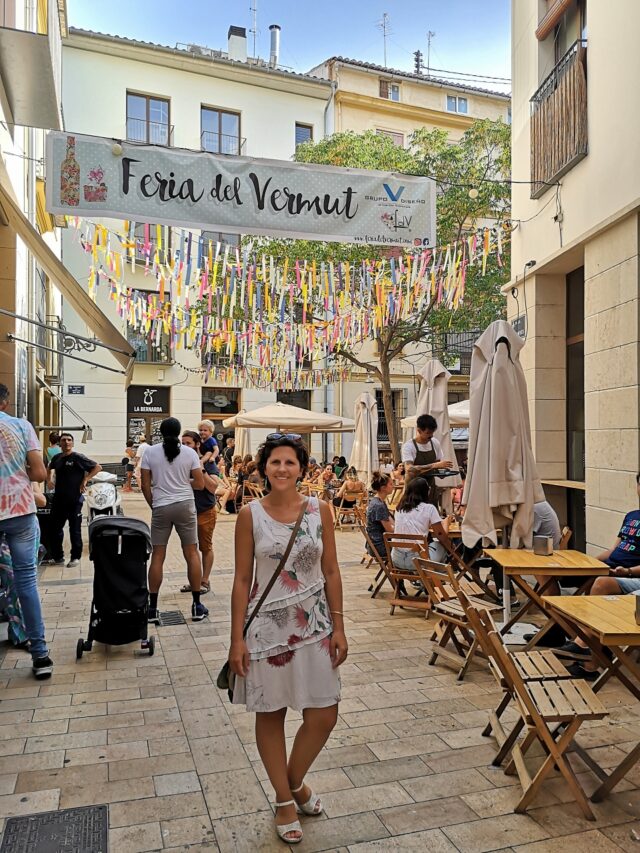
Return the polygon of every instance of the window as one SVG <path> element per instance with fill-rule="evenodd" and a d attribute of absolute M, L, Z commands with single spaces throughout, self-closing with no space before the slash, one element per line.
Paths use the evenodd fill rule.
<path fill-rule="evenodd" d="M 135 351 L 137 363 L 172 363 L 173 359 L 172 355 L 169 335 L 162 331 L 159 338 L 145 332 L 128 329 L 127 334 L 127 339 Z"/>
<path fill-rule="evenodd" d="M 407 391 L 403 389 L 398 390 L 392 390 L 392 405 L 396 427 L 396 435 L 400 438 L 402 435 L 400 424 L 401 419 L 405 416 L 407 400 Z M 378 425 L 377 438 L 379 443 L 389 443 L 389 431 L 386 419 L 383 403 L 382 390 L 376 389 L 375 393 L 378 416 Z"/>
<path fill-rule="evenodd" d="M 296 123 L 295 128 L 295 143 L 296 147 L 303 143 L 313 141 L 313 127 L 310 125 Z"/>
<path fill-rule="evenodd" d="M 451 95 L 447 95 L 447 111 L 460 113 L 461 114 L 468 114 L 468 101 L 466 97 L 460 97 Z"/>
<path fill-rule="evenodd" d="M 208 244 L 210 240 L 213 245 L 213 251 L 215 255 L 215 246 L 219 241 L 222 245 L 220 249 L 224 250 L 225 245 L 234 248 L 240 245 L 241 238 L 240 235 L 213 231 L 202 231 L 201 233 L 204 244 L 204 251 L 208 252 Z"/>
<path fill-rule="evenodd" d="M 383 79 L 379 79 L 379 97 L 399 102 L 400 100 L 400 85 L 392 83 L 390 81 Z"/>
<path fill-rule="evenodd" d="M 239 155 L 241 151 L 240 126 L 240 114 L 202 106 L 201 111 L 201 144 L 202 150 L 217 154 L 234 155 Z"/>
<path fill-rule="evenodd" d="M 169 123 L 169 100 L 131 93 L 127 93 L 127 141 L 168 146 L 171 141 L 171 129 Z"/>
<path fill-rule="evenodd" d="M 240 389 L 211 387 L 202 387 L 202 413 L 203 417 L 218 421 L 220 421 L 233 414 L 237 414 L 240 409 Z"/>
<path fill-rule="evenodd" d="M 393 144 L 399 147 L 404 147 L 404 134 L 399 132 L 381 129 L 376 129 L 376 134 L 390 138 L 392 140 Z"/>
<path fill-rule="evenodd" d="M 136 260 L 146 262 L 148 256 L 150 263 L 153 263 L 155 252 L 158 244 L 157 235 L 157 224 L 136 223 L 134 228 L 135 248 L 135 256 Z M 162 233 L 162 247 L 164 251 L 169 251 L 171 247 L 171 228 L 160 225 Z M 148 254 L 146 248 L 146 241 L 148 238 L 149 249 Z"/>

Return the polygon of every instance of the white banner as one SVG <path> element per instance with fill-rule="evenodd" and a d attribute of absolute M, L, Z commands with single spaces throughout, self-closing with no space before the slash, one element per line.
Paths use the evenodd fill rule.
<path fill-rule="evenodd" d="M 421 248 L 435 246 L 435 184 L 431 179 L 408 175 L 221 155 L 130 143 L 53 131 L 48 134 L 46 156 L 47 209 L 50 213 L 123 219 L 231 233 L 342 242 L 381 244 Z"/>

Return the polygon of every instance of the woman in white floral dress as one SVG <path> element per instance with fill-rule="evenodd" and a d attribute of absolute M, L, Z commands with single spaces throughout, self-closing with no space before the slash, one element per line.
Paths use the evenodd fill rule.
<path fill-rule="evenodd" d="M 329 506 L 316 498 L 308 499 L 297 492 L 297 484 L 305 475 L 309 454 L 298 436 L 275 434 L 267 438 L 258 455 L 258 468 L 270 491 L 264 499 L 251 501 L 238 515 L 235 540 L 236 561 L 232 600 L 230 666 L 236 677 L 232 702 L 246 704 L 247 710 L 256 712 L 256 737 L 258 749 L 276 794 L 276 827 L 279 837 L 288 844 L 299 842 L 303 836 L 296 809 L 311 815 L 322 814 L 322 802 L 304 783 L 304 776 L 323 747 L 337 721 L 340 686 L 338 668 L 348 654 L 343 625 L 341 580 L 337 561 L 332 516 Z M 244 639 L 243 625 L 273 574 L 285 550 L 301 508 L 306 500 L 306 509 L 289 557 Z M 302 711 L 303 719 L 287 762 L 284 726 L 287 708 Z"/>

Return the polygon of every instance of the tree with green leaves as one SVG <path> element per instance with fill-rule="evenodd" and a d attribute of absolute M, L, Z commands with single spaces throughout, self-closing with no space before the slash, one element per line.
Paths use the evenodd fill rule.
<path fill-rule="evenodd" d="M 436 217 L 438 246 L 460 239 L 485 224 L 498 227 L 510 218 L 510 129 L 504 122 L 484 119 L 474 122 L 457 143 L 452 144 L 445 130 L 421 128 L 413 133 L 407 149 L 396 146 L 389 137 L 370 131 L 360 134 L 349 132 L 338 133 L 314 143 L 309 141 L 297 147 L 295 159 L 300 162 L 402 173 L 434 177 L 437 188 Z M 509 280 L 508 244 L 500 266 L 495 257 L 490 257 L 483 277 L 478 266 L 469 267 L 465 285 L 465 301 L 456 311 L 437 303 L 435 299 L 426 302 L 414 316 L 394 322 L 375 332 L 375 357 L 369 358 L 363 350 L 353 351 L 341 346 L 333 356 L 335 362 L 351 364 L 375 378 L 380 383 L 393 460 L 399 461 L 399 438 L 393 405 L 392 380 L 392 363 L 412 346 L 424 344 L 431 348 L 449 332 L 482 329 L 492 321 L 504 315 L 504 301 L 499 288 Z M 389 247 L 293 240 L 259 240 L 253 246 L 281 261 L 286 257 L 320 261 L 348 261 L 355 263 L 388 257 Z M 458 354 L 452 351 L 444 355 L 454 360 Z"/>

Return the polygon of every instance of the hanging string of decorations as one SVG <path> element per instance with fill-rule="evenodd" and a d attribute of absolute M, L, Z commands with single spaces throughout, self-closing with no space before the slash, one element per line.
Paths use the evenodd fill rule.
<path fill-rule="evenodd" d="M 207 239 L 197 232 L 163 226 L 125 222 L 120 232 L 78 217 L 67 217 L 83 250 L 90 256 L 89 295 L 95 299 L 99 288 L 105 285 L 120 317 L 133 329 L 158 347 L 168 340 L 173 355 L 183 349 L 200 352 L 204 377 L 236 384 L 239 378 L 262 385 L 267 375 L 277 387 L 316 388 L 346 372 L 337 368 L 307 369 L 344 349 L 353 350 L 391 324 L 417 316 L 433 301 L 455 310 L 464 302 L 466 277 L 473 267 L 484 276 L 490 257 L 500 266 L 510 232 L 507 225 L 481 229 L 449 245 L 359 263 L 288 259 L 280 263 L 272 257 Z M 154 291 L 136 289 L 126 278 L 128 269 L 154 280 Z"/>

